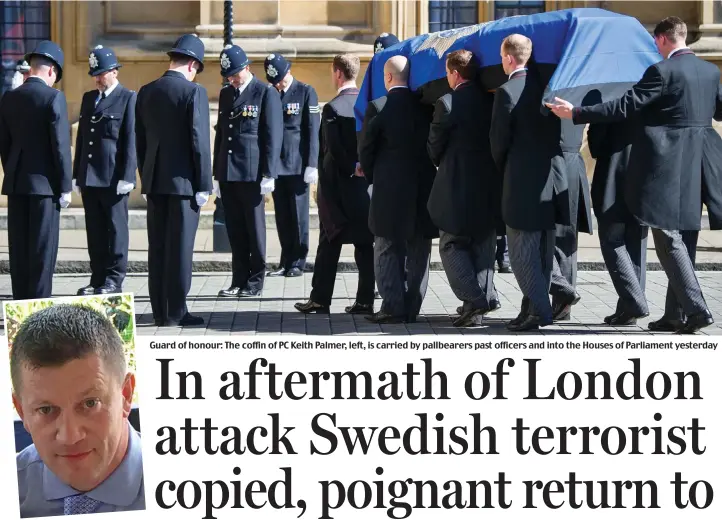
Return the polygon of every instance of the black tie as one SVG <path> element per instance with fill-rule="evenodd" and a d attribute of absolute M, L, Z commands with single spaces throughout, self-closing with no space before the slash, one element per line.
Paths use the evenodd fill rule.
<path fill-rule="evenodd" d="M 283 99 L 286 93 L 286 91 L 285 90 L 281 90 L 280 94 L 280 98 Z"/>
<path fill-rule="evenodd" d="M 236 88 L 234 91 L 234 102 L 239 97 L 240 93 L 240 89 Z"/>
<path fill-rule="evenodd" d="M 101 94 L 96 100 L 95 106 L 97 107 L 97 106 L 100 102 L 101 101 L 106 97 L 106 93 L 104 92 L 101 93 Z"/>

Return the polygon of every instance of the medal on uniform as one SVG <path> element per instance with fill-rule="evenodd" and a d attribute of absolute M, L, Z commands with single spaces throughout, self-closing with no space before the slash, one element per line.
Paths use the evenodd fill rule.
<path fill-rule="evenodd" d="M 249 116 L 248 115 L 247 106 L 243 106 L 243 110 L 242 115 L 245 117 Z"/>
<path fill-rule="evenodd" d="M 258 116 L 258 108 L 259 107 L 255 106 L 253 108 L 253 116 L 254 118 Z"/>

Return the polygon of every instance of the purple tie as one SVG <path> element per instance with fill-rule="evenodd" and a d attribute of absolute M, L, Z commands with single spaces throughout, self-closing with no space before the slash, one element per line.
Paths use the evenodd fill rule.
<path fill-rule="evenodd" d="M 64 515 L 73 515 L 94 513 L 101 504 L 102 503 L 83 494 L 66 497 L 64 500 Z"/>

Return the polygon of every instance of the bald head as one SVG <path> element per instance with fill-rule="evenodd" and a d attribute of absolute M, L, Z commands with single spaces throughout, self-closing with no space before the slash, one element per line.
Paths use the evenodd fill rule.
<path fill-rule="evenodd" d="M 391 87 L 396 86 L 407 86 L 409 77 L 409 63 L 407 58 L 403 56 L 398 55 L 392 57 L 387 60 L 384 66 L 384 77 L 387 90 Z"/>

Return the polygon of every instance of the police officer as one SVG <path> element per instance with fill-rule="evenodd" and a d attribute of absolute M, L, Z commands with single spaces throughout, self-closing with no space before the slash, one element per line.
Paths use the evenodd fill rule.
<path fill-rule="evenodd" d="M 397 36 L 393 34 L 384 32 L 379 35 L 374 42 L 374 53 L 378 53 L 400 42 Z"/>
<path fill-rule="evenodd" d="M 192 279 L 193 248 L 199 220 L 200 208 L 207 203 L 212 187 L 209 102 L 205 88 L 193 82 L 197 74 L 203 71 L 204 45 L 196 35 L 186 34 L 178 39 L 170 52 L 170 67 L 162 77 L 142 87 L 138 94 L 136 109 L 136 140 L 139 169 L 143 194 L 147 197 L 148 207 L 149 271 L 149 292 L 154 320 L 157 326 L 189 326 L 204 324 L 203 318 L 189 314 L 186 302 Z"/>
<path fill-rule="evenodd" d="M 96 88 L 84 94 L 81 105 L 73 172 L 74 189 L 82 194 L 91 271 L 91 283 L 78 291 L 79 295 L 120 293 L 126 273 L 129 241 L 128 220 L 128 194 L 134 188 L 137 163 L 135 136 L 135 115 L 136 93 L 118 83 L 118 70 L 121 66 L 112 49 L 98 46 L 89 54 L 89 75 L 94 78 Z"/>
<path fill-rule="evenodd" d="M 220 91 L 218 122 L 216 129 L 214 152 L 214 178 L 218 183 L 226 214 L 226 226 L 232 251 L 232 265 L 233 273 L 231 286 L 219 292 L 219 297 L 251 297 L 259 295 L 263 287 L 266 270 L 266 232 L 264 202 L 264 194 L 273 193 L 283 137 L 283 120 L 280 96 L 277 90 L 255 78 L 249 70 L 250 61 L 241 47 L 234 45 L 225 48 L 220 57 L 221 74 L 230 83 Z"/>
<path fill-rule="evenodd" d="M 0 151 L 4 172 L 2 194 L 8 195 L 8 229 L 10 264 L 13 300 L 51 297 L 52 292 L 52 279 L 58 252 L 60 207 L 65 208 L 71 203 L 72 167 L 69 126 L 66 99 L 62 92 L 53 88 L 54 84 L 62 78 L 64 55 L 59 46 L 51 41 L 41 41 L 34 50 L 24 58 L 30 65 L 29 78 L 17 89 L 7 92 L 0 102 Z"/>
<path fill-rule="evenodd" d="M 266 59 L 264 65 L 267 80 L 280 92 L 283 111 L 283 140 L 280 159 L 278 166 L 278 175 L 273 193 L 277 230 L 281 247 L 281 261 L 276 271 L 269 272 L 267 276 L 278 276 L 297 277 L 303 274 L 309 247 L 309 184 L 317 182 L 318 176 L 317 166 L 318 162 L 319 146 L 320 111 L 317 94 L 314 88 L 293 78 L 290 72 L 291 64 L 281 55 L 270 54 Z"/>

